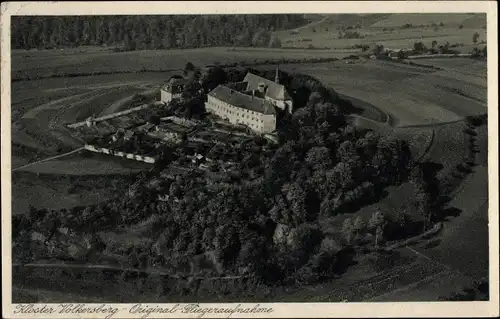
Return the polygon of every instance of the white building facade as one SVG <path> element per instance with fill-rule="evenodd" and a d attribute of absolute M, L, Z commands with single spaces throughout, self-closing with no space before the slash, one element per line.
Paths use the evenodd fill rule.
<path fill-rule="evenodd" d="M 276 113 L 272 104 L 266 100 L 253 96 L 248 96 L 236 91 L 232 91 L 229 87 L 220 86 L 208 94 L 205 106 L 207 111 L 229 121 L 231 123 L 236 125 L 241 124 L 245 125 L 254 131 L 261 134 L 273 132 L 276 128 Z"/>
<path fill-rule="evenodd" d="M 160 95 L 161 102 L 163 102 L 167 103 L 173 101 L 171 100 L 181 99 L 183 93 L 189 81 L 187 79 L 171 78 L 167 84 L 163 87 L 161 88 L 160 93 L 161 97 Z"/>

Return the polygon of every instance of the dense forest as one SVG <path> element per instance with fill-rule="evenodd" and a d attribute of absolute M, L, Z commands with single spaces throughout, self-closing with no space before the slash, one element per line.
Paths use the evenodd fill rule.
<path fill-rule="evenodd" d="M 105 45 L 114 46 L 127 50 L 153 49 L 190 48 L 213 46 L 279 46 L 279 40 L 271 38 L 270 32 L 274 30 L 293 28 L 308 23 L 302 15 L 282 14 L 278 15 L 196 15 L 120 16 L 38 16 L 12 17 L 12 49 L 24 49 L 41 48 L 46 49 L 71 46 L 94 45 Z"/>

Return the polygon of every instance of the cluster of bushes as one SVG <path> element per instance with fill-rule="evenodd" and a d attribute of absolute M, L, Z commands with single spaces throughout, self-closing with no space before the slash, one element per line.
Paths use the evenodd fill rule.
<path fill-rule="evenodd" d="M 339 32 L 337 38 L 340 39 L 361 39 L 365 37 L 358 32 L 356 31 L 345 31 L 343 32 Z"/>
<path fill-rule="evenodd" d="M 479 49 L 476 47 L 472 50 L 471 55 L 472 58 L 477 59 L 486 59 L 487 57 L 487 47 L 486 45 L 483 49 Z"/>
<path fill-rule="evenodd" d="M 488 115 L 486 114 L 482 114 L 478 115 L 474 115 L 468 116 L 467 115 L 466 120 L 470 127 L 475 127 L 487 124 Z"/>
<path fill-rule="evenodd" d="M 354 44 L 354 45 L 347 48 L 352 49 L 360 49 L 364 52 L 369 50 L 368 49 L 370 48 L 370 45 L 366 44 Z"/>
<path fill-rule="evenodd" d="M 350 30 L 355 29 L 360 29 L 362 27 L 361 24 L 357 23 L 359 24 L 354 25 L 344 26 L 345 25 L 339 26 L 335 29 L 342 31 Z"/>

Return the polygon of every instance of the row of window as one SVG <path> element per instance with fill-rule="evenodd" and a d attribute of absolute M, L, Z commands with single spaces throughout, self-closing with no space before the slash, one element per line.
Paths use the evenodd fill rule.
<path fill-rule="evenodd" d="M 209 102 L 217 106 L 224 107 L 230 107 L 232 106 L 227 103 L 223 102 L 222 101 L 212 97 L 209 97 Z M 259 115 L 260 113 L 246 109 L 241 109 L 239 110 L 243 113 L 247 113 L 253 115 Z"/>
<path fill-rule="evenodd" d="M 217 104 L 215 105 L 215 109 L 227 114 L 236 115 L 237 117 L 246 118 L 253 121 L 259 121 L 259 118 L 251 115 L 245 113 L 251 112 L 252 114 L 259 114 L 257 113 L 252 111 L 246 110 L 240 110 L 236 111 L 229 107 L 224 106 L 224 105 Z M 260 122 L 263 123 L 263 119 L 260 119 Z"/>

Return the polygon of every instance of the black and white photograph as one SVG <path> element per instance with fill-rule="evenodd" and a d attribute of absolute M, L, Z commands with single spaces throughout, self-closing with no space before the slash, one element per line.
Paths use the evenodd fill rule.
<path fill-rule="evenodd" d="M 463 301 L 498 302 L 498 267 L 498 202 L 498 189 L 490 186 L 498 179 L 497 135 L 497 90 L 487 55 L 497 54 L 497 38 L 491 37 L 487 11 L 455 12 L 449 1 L 449 12 L 391 12 L 389 2 L 387 12 L 335 12 L 336 2 L 329 2 L 329 13 L 296 1 L 292 13 L 275 1 L 276 12 L 190 12 L 190 2 L 184 2 L 185 13 L 168 9 L 173 3 L 164 2 L 160 13 L 92 12 L 90 1 L 83 13 L 52 11 L 23 14 L 10 10 L 7 22 L 2 15 L 2 62 L 2 230 L 2 242 L 8 239 L 11 306 L 23 304 L 15 316 L 51 314 L 105 318 L 107 304 L 132 304 L 127 316 L 167 316 L 167 310 L 145 304 L 171 304 L 195 316 L 211 317 L 217 310 L 199 310 L 204 303 L 219 304 L 240 303 L 232 316 L 272 315 L 266 305 L 281 303 L 328 303 L 433 302 L 459 306 Z M 256 10 L 267 5 L 257 1 L 245 5 Z M 9 69 L 4 69 L 4 52 L 8 45 Z M 86 310 L 95 303 L 101 310 Z M 107 3 L 112 7 L 132 5 Z M 303 8 L 316 13 L 298 13 Z"/>

